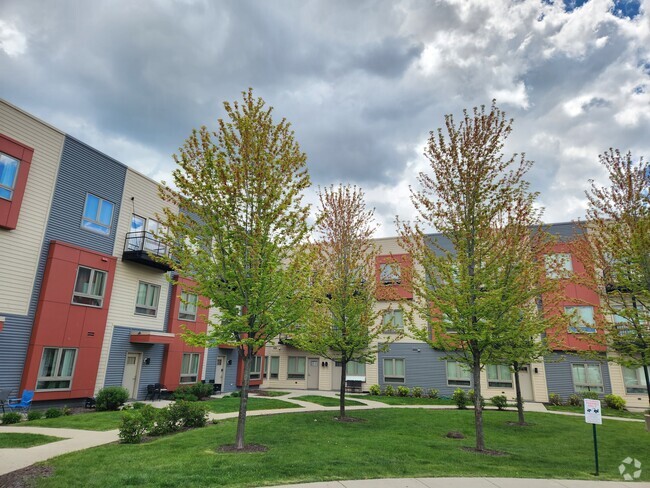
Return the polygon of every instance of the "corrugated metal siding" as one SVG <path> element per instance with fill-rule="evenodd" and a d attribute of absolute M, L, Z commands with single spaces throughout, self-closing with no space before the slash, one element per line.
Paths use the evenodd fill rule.
<path fill-rule="evenodd" d="M 577 363 L 600 364 L 601 368 L 601 373 L 605 392 L 601 396 L 612 393 L 611 383 L 609 369 L 604 354 L 602 362 L 594 360 L 588 360 L 576 355 L 557 353 L 553 353 L 545 358 L 545 367 L 548 392 L 559 394 L 564 402 L 570 395 L 576 393 L 573 383 L 572 369 L 571 365 Z"/>
<path fill-rule="evenodd" d="M 137 399 L 143 399 L 146 395 L 146 385 L 160 382 L 163 358 L 165 346 L 161 344 L 154 344 L 150 345 L 129 343 L 131 332 L 140 330 L 129 327 L 116 326 L 114 327 L 104 386 L 121 386 L 122 382 L 127 352 L 143 353 L 143 358 L 150 358 L 150 365 L 143 364 L 141 368 Z"/>
<path fill-rule="evenodd" d="M 222 391 L 227 392 L 233 391 L 237 389 L 236 385 L 237 361 L 238 354 L 236 350 L 228 349 L 210 348 L 208 350 L 206 371 L 205 372 L 205 381 L 207 382 L 215 380 L 216 365 L 217 356 L 222 355 L 226 356 L 226 361 L 231 360 L 232 364 L 226 366 L 225 384 L 222 387 Z"/>
<path fill-rule="evenodd" d="M 33 322 L 33 315 L 29 316 L 19 316 L 5 315 L 4 329 L 0 333 L 0 389 L 12 389 L 17 397 L 19 394 L 18 389 L 19 389 L 30 336 Z"/>

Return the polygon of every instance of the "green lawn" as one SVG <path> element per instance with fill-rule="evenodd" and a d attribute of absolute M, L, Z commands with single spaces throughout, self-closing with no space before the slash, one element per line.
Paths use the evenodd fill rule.
<path fill-rule="evenodd" d="M 0 433 L 0 448 L 27 448 L 62 440 L 63 438 L 38 434 L 24 433 Z"/>
<path fill-rule="evenodd" d="M 318 404 L 327 407 L 338 407 L 340 404 L 339 398 L 328 397 L 324 396 L 314 395 L 304 395 L 306 396 L 292 397 L 295 399 Z M 346 398 L 345 403 L 346 406 L 362 406 L 366 404 L 358 401 L 352 400 Z"/>
<path fill-rule="evenodd" d="M 251 393 L 256 395 L 270 397 L 275 397 L 288 395 L 290 392 L 283 391 L 269 390 L 256 390 L 258 391 L 253 390 Z"/>
<path fill-rule="evenodd" d="M 270 398 L 256 397 L 249 397 L 248 402 L 248 410 L 278 409 L 287 408 L 300 408 L 299 405 L 284 401 Z M 221 413 L 238 412 L 240 401 L 240 397 L 225 397 L 223 398 L 213 399 L 203 402 L 201 402 L 208 406 L 209 411 L 216 413 Z"/>
<path fill-rule="evenodd" d="M 622 411 L 604 407 L 602 409 L 602 416 L 607 416 L 639 419 L 643 420 L 645 415 L 641 412 L 630 412 L 626 410 Z M 580 406 L 571 406 L 563 405 L 559 406 L 553 405 L 545 405 L 548 411 L 563 411 L 584 414 L 584 407 Z"/>
<path fill-rule="evenodd" d="M 111 411 L 109 412 L 97 412 L 77 414 L 67 416 L 63 416 L 56 418 L 34 420 L 19 424 L 22 426 L 34 426 L 58 428 L 69 428 L 86 430 L 104 431 L 118 429 L 122 413 L 119 411 Z"/>
<path fill-rule="evenodd" d="M 269 450 L 263 453 L 241 454 L 216 452 L 215 447 L 234 442 L 236 419 L 231 419 L 206 427 L 136 445 L 113 444 L 61 456 L 46 463 L 55 468 L 53 477 L 38 480 L 38 487 L 175 486 L 214 486 L 247 487 L 287 483 L 370 478 L 472 476 L 539 478 L 573 478 L 593 480 L 592 429 L 581 418 L 546 414 L 527 413 L 527 420 L 535 425 L 524 427 L 509 426 L 506 422 L 517 420 L 513 412 L 486 411 L 484 417 L 487 447 L 507 452 L 508 456 L 498 457 L 477 454 L 460 449 L 474 446 L 473 411 L 404 409 L 355 410 L 354 417 L 365 418 L 366 422 L 344 423 L 333 420 L 334 413 L 326 412 L 250 417 L 247 422 L 247 442 L 266 445 Z M 617 467 L 628 456 L 642 456 L 650 451 L 650 437 L 641 423 L 609 422 L 599 427 L 600 479 L 621 480 Z M 468 437 L 463 440 L 448 439 L 444 436 L 450 430 L 460 431 Z M 641 480 L 650 481 L 650 470 L 643 470 Z"/>
<path fill-rule="evenodd" d="M 440 399 L 407 397 L 370 395 L 349 395 L 350 398 L 360 399 L 364 399 L 384 403 L 390 405 L 456 405 L 451 399 Z"/>

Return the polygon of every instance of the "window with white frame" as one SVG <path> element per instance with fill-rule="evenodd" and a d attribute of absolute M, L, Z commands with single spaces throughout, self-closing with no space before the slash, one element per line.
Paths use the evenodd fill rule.
<path fill-rule="evenodd" d="M 545 255 L 546 273 L 546 277 L 553 279 L 566 278 L 570 276 L 573 271 L 572 260 L 571 254 L 567 253 L 557 253 L 553 254 Z"/>
<path fill-rule="evenodd" d="M 381 263 L 380 266 L 380 279 L 382 284 L 387 285 L 393 285 L 400 284 L 401 280 L 401 273 L 400 266 L 396 263 Z"/>
<path fill-rule="evenodd" d="M 72 302 L 76 304 L 97 307 L 102 307 L 103 303 L 105 289 L 107 276 L 107 272 L 88 267 L 79 266 L 77 272 Z"/>
<path fill-rule="evenodd" d="M 288 358 L 288 362 L 287 379 L 305 379 L 305 375 L 306 357 L 290 356 Z"/>
<path fill-rule="evenodd" d="M 267 356 L 265 360 L 264 371 L 264 377 L 272 379 L 279 379 L 279 356 Z"/>
<path fill-rule="evenodd" d="M 448 386 L 471 386 L 471 382 L 472 374 L 470 369 L 463 363 L 456 361 L 447 361 L 446 364 L 447 382 Z"/>
<path fill-rule="evenodd" d="M 160 286 L 144 282 L 139 282 L 136 302 L 135 313 L 141 315 L 156 316 L 160 292 Z"/>
<path fill-rule="evenodd" d="M 603 392 L 604 390 L 600 364 L 578 363 L 580 364 L 572 364 L 572 372 L 575 392 L 593 391 L 598 392 Z"/>
<path fill-rule="evenodd" d="M 492 387 L 503 388 L 512 388 L 513 384 L 511 371 L 509 367 L 505 365 L 487 365 L 486 370 L 487 372 L 488 386 Z"/>
<path fill-rule="evenodd" d="M 20 162 L 20 161 L 4 153 L 0 153 L 0 198 L 8 200 L 12 200 L 17 178 Z"/>
<path fill-rule="evenodd" d="M 647 392 L 646 382 L 643 367 L 635 368 L 637 369 L 622 367 L 624 382 L 627 395 L 628 394 L 642 394 Z M 647 368 L 650 374 L 650 367 Z"/>
<path fill-rule="evenodd" d="M 179 311 L 179 320 L 196 321 L 197 309 L 198 297 L 196 294 L 181 292 L 181 297 Z"/>
<path fill-rule="evenodd" d="M 564 313 L 570 317 L 570 324 L 567 330 L 571 333 L 594 333 L 596 332 L 594 316 L 594 306 L 567 306 Z"/>
<path fill-rule="evenodd" d="M 405 358 L 383 358 L 383 370 L 384 382 L 389 383 L 405 383 Z"/>
<path fill-rule="evenodd" d="M 180 383 L 196 383 L 198 378 L 200 355 L 199 353 L 183 353 L 180 378 Z"/>
<path fill-rule="evenodd" d="M 365 377 L 366 373 L 366 364 L 354 361 L 347 362 L 346 373 L 346 377 Z"/>
<path fill-rule="evenodd" d="M 382 325 L 386 328 L 384 332 L 388 334 L 395 333 L 404 329 L 403 314 L 402 310 L 390 310 L 383 313 L 382 318 Z"/>
<path fill-rule="evenodd" d="M 77 353 L 77 349 L 67 348 L 54 348 L 46 347 L 43 350 L 36 386 L 36 390 L 70 390 Z"/>
<path fill-rule="evenodd" d="M 250 373 L 249 376 L 250 379 L 260 379 L 261 377 L 262 357 L 260 356 L 254 356 L 252 360 Z"/>
<path fill-rule="evenodd" d="M 92 194 L 88 193 L 86 196 L 82 220 L 82 228 L 107 236 L 110 234 L 111 229 L 114 205 L 110 202 Z"/>

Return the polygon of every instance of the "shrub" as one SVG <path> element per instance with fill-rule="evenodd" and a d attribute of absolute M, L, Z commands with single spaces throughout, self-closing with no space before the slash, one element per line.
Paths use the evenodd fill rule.
<path fill-rule="evenodd" d="M 473 406 L 475 402 L 475 392 L 472 388 L 468 393 L 468 397 L 469 401 Z M 486 403 L 484 397 L 480 395 L 480 403 L 481 407 L 485 407 Z"/>
<path fill-rule="evenodd" d="M 463 389 L 457 388 L 454 392 L 452 396 L 452 399 L 459 409 L 466 409 L 467 407 L 468 398 L 466 393 Z"/>
<path fill-rule="evenodd" d="M 145 417 L 140 411 L 127 411 L 122 414 L 119 430 L 119 437 L 122 443 L 132 444 L 141 442 L 142 436 L 153 428 L 153 421 L 149 418 Z"/>
<path fill-rule="evenodd" d="M 504 395 L 498 395 L 491 398 L 491 403 L 500 410 L 504 410 L 508 405 L 507 401 L 507 397 Z"/>
<path fill-rule="evenodd" d="M 381 394 L 381 390 L 379 386 L 380 385 L 374 384 L 369 387 L 369 394 L 375 396 L 379 395 Z"/>
<path fill-rule="evenodd" d="M 579 395 L 575 394 L 571 394 L 568 399 L 568 404 L 572 406 L 580 406 L 582 403 L 582 399 Z"/>
<path fill-rule="evenodd" d="M 29 411 L 27 417 L 27 419 L 28 421 L 41 419 L 43 416 L 43 412 L 38 410 L 33 410 L 35 411 Z"/>
<path fill-rule="evenodd" d="M 73 412 L 71 408 L 67 406 L 64 406 L 62 410 L 62 414 L 65 416 L 69 416 L 73 414 Z"/>
<path fill-rule="evenodd" d="M 550 393 L 549 396 L 549 402 L 551 405 L 555 405 L 558 406 L 562 404 L 561 398 L 559 394 L 554 393 Z"/>
<path fill-rule="evenodd" d="M 5 425 L 14 424 L 19 423 L 22 419 L 22 415 L 16 412 L 9 412 L 2 415 L 2 424 Z"/>
<path fill-rule="evenodd" d="M 100 390 L 96 398 L 96 411 L 116 411 L 129 399 L 129 393 L 126 388 L 118 386 L 109 386 Z"/>
<path fill-rule="evenodd" d="M 45 418 L 49 419 L 53 418 L 57 418 L 63 416 L 63 412 L 61 409 L 55 408 L 49 408 L 45 413 Z"/>
<path fill-rule="evenodd" d="M 207 407 L 197 402 L 190 402 L 180 401 L 170 406 L 169 409 L 173 411 L 173 417 L 178 419 L 180 423 L 180 426 L 188 428 L 204 427 L 207 423 Z"/>
<path fill-rule="evenodd" d="M 133 402 L 135 403 L 131 404 L 131 408 L 135 410 L 139 410 L 148 405 L 142 402 Z"/>
<path fill-rule="evenodd" d="M 388 385 L 385 387 L 384 394 L 384 395 L 389 396 L 395 396 L 395 390 L 393 386 L 392 385 Z"/>
<path fill-rule="evenodd" d="M 241 396 L 241 393 L 238 389 L 237 391 L 233 391 L 230 395 L 230 397 L 236 398 Z"/>
<path fill-rule="evenodd" d="M 397 395 L 401 397 L 406 397 L 409 395 L 410 391 L 410 390 L 408 387 L 404 386 L 398 386 L 397 389 Z"/>
<path fill-rule="evenodd" d="M 604 402 L 607 407 L 618 410 L 623 410 L 626 405 L 626 401 L 621 397 L 617 395 L 612 394 L 604 395 Z"/>
<path fill-rule="evenodd" d="M 435 388 L 431 388 L 428 395 L 430 398 L 435 399 L 439 398 L 439 390 Z"/>
<path fill-rule="evenodd" d="M 198 401 L 198 398 L 194 392 L 194 385 L 183 385 L 179 386 L 173 394 L 173 399 L 179 401 L 179 400 L 190 401 Z"/>
<path fill-rule="evenodd" d="M 596 400 L 599 399 L 599 396 L 597 392 L 587 391 L 588 392 L 583 392 L 579 395 L 583 399 L 592 399 Z"/>
<path fill-rule="evenodd" d="M 192 390 L 193 394 L 200 400 L 210 397 L 213 393 L 213 385 L 208 383 L 198 383 L 192 386 Z"/>
<path fill-rule="evenodd" d="M 415 387 L 412 389 L 412 393 L 413 397 L 417 398 L 421 398 L 423 395 L 423 388 L 419 387 Z"/>

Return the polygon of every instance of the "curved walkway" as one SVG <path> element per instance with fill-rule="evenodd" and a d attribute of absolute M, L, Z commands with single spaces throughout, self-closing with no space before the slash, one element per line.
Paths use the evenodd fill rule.
<path fill-rule="evenodd" d="M 638 488 L 650 488 L 650 483 L 644 482 L 631 484 L 620 481 L 561 480 L 503 478 L 396 478 L 394 479 L 382 479 L 360 480 L 322 482 L 286 485 L 277 485 L 273 488 L 520 488 L 524 486 L 528 488 L 588 488 L 592 487 L 603 488 L 628 488 L 632 486 Z"/>

